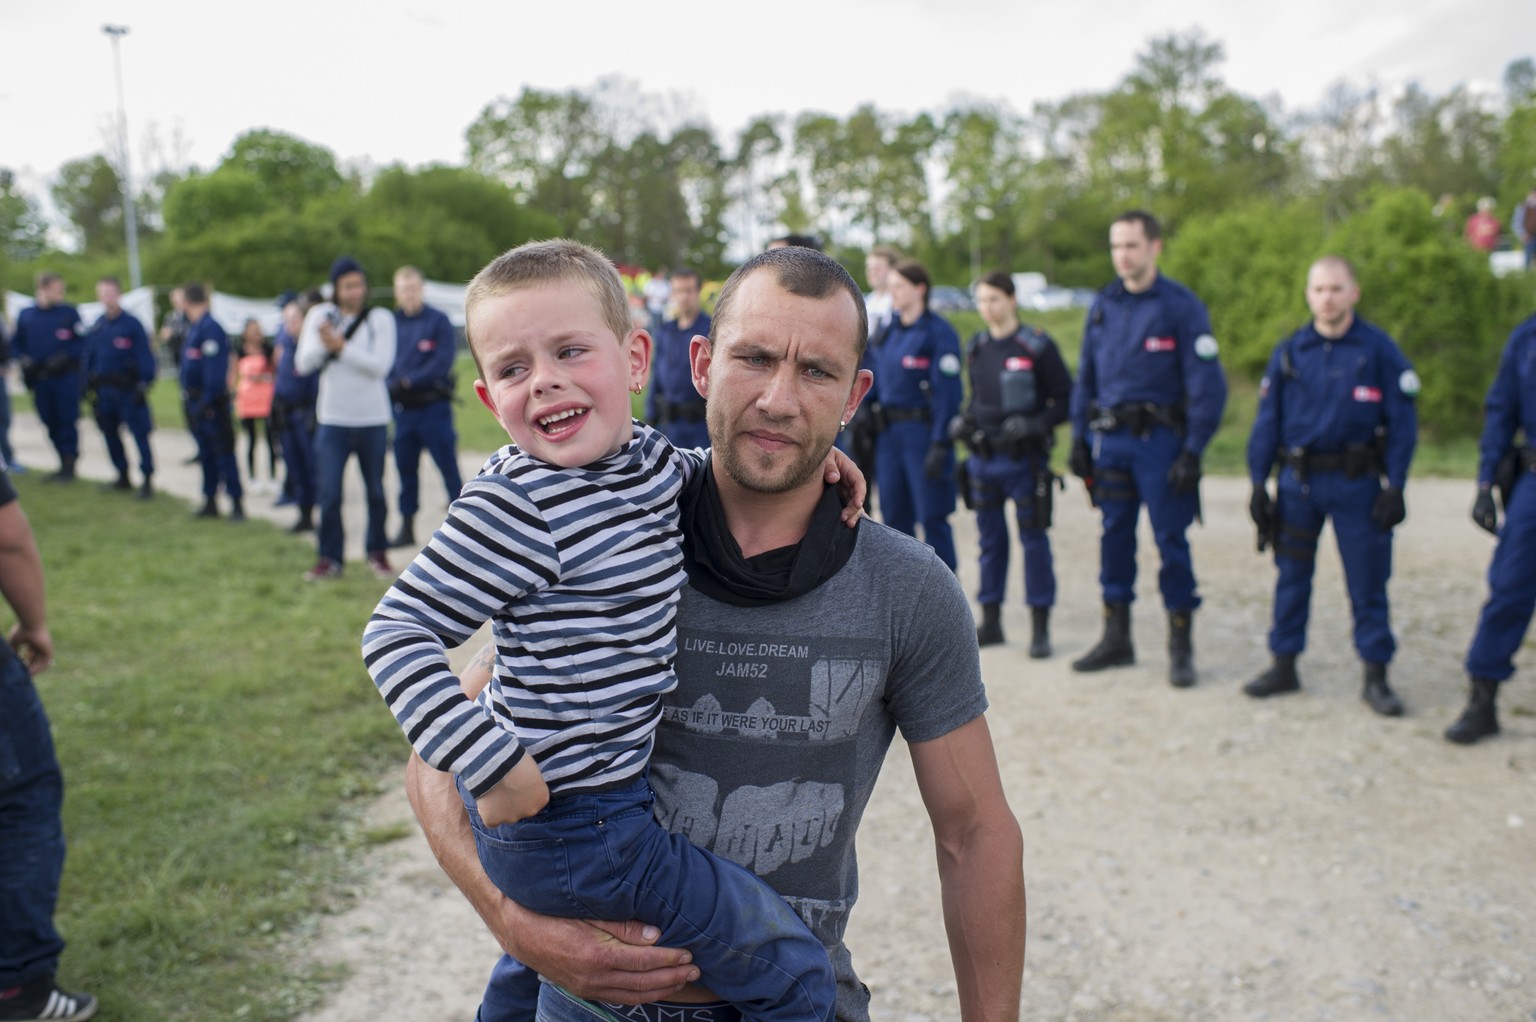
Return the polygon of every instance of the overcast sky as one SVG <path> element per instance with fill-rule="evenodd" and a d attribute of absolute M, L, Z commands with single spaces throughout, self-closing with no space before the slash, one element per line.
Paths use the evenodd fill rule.
<path fill-rule="evenodd" d="M 462 163 L 464 131 L 487 102 L 530 86 L 552 90 L 586 86 L 612 73 L 634 80 L 647 92 L 676 93 L 713 123 L 723 143 L 755 113 L 819 110 L 841 115 L 868 101 L 893 112 L 938 109 L 959 93 L 1006 100 L 1023 112 L 1040 100 L 1106 89 L 1124 76 L 1150 37 L 1197 27 L 1226 48 L 1222 75 L 1233 88 L 1256 97 L 1278 95 L 1290 111 L 1312 106 L 1340 79 L 1392 89 L 1415 80 L 1437 94 L 1462 81 L 1497 92 L 1505 65 L 1536 50 L 1536 0 L 1185 0 L 1180 4 L 1124 0 L 1040 3 L 1036 0 L 780 0 L 758 5 L 729 0 L 700 4 L 608 0 L 476 3 L 381 0 L 366 4 L 287 0 L 242 3 L 116 0 L 0 0 L 0 165 L 16 170 L 25 189 L 38 193 L 63 162 L 103 150 L 117 105 L 111 47 L 103 23 L 129 27 L 121 46 L 130 142 L 139 168 L 146 138 L 153 133 L 195 165 L 210 169 L 246 129 L 269 126 L 326 146 L 344 161 Z"/>

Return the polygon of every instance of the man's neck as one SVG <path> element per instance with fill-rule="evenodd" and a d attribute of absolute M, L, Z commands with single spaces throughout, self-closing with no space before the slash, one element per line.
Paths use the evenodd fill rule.
<path fill-rule="evenodd" d="M 418 304 L 412 307 L 408 307 L 404 305 L 400 305 L 400 310 L 403 315 L 407 317 L 414 317 L 420 314 L 424 308 L 424 304 Z M 353 314 L 352 312 L 346 312 L 347 316 Z"/>
<path fill-rule="evenodd" d="M 1122 283 L 1126 291 L 1131 294 L 1140 294 L 1149 290 L 1157 279 L 1157 272 L 1155 269 L 1143 278 L 1122 278 Z"/>
<path fill-rule="evenodd" d="M 1316 333 L 1327 340 L 1339 340 L 1348 333 L 1354 322 L 1354 316 L 1352 313 L 1339 324 L 1326 326 L 1314 319 L 1313 325 Z"/>
<path fill-rule="evenodd" d="M 744 489 L 721 470 L 715 461 L 713 476 L 730 533 L 745 557 L 750 558 L 769 551 L 796 544 L 804 539 L 823 490 L 819 472 L 809 483 L 791 491 L 770 494 Z"/>
<path fill-rule="evenodd" d="M 203 307 L 188 307 L 184 312 L 188 322 L 195 325 L 206 315 L 207 309 Z"/>
<path fill-rule="evenodd" d="M 345 317 L 352 317 L 357 315 L 363 310 L 361 305 L 349 307 L 337 304 L 337 308 L 340 314 Z"/>
<path fill-rule="evenodd" d="M 684 330 L 690 329 L 697 321 L 700 314 L 700 310 L 696 310 L 687 316 L 680 312 L 677 317 L 676 322 L 679 329 Z"/>

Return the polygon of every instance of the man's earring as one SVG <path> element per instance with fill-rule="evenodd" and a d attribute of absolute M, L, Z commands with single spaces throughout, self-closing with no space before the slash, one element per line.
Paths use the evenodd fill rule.
<path fill-rule="evenodd" d="M 839 433 L 843 432 L 846 428 L 847 424 L 847 420 L 840 420 L 839 429 Z"/>

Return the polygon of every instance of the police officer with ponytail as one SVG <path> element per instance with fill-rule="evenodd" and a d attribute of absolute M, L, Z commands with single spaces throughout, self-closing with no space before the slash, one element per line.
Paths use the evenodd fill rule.
<path fill-rule="evenodd" d="M 1006 592 L 1010 545 L 1005 511 L 1011 499 L 1023 548 L 1025 602 L 1031 611 L 1032 633 L 1029 656 L 1038 659 L 1050 656 L 1049 617 L 1056 590 L 1052 553 L 1047 531 L 1051 524 L 1054 491 L 1059 481 L 1049 468 L 1055 429 L 1069 417 L 1072 378 L 1054 341 L 1042 331 L 1018 322 L 1014 282 L 1007 273 L 994 272 L 981 279 L 974 288 L 977 308 L 987 326 L 968 341 L 963 355 L 972 394 L 968 406 L 951 423 L 950 437 L 966 444 L 971 453 L 957 473 L 964 501 L 976 514 L 980 546 L 980 586 L 977 597 L 984 617 L 976 635 L 981 646 L 1004 643 L 1000 609 Z"/>

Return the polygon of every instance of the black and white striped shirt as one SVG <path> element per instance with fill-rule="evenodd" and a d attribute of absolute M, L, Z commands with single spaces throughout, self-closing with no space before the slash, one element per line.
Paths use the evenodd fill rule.
<path fill-rule="evenodd" d="M 703 463 L 701 453 L 680 453 L 659 433 L 637 421 L 631 441 L 620 451 L 591 465 L 570 469 L 539 462 L 510 445 L 499 451 L 452 505 L 446 521 L 380 602 L 363 634 L 363 656 L 369 672 L 418 754 L 433 767 L 454 772 L 477 798 L 489 790 L 526 753 L 533 755 L 552 793 L 594 789 L 640 777 L 648 761 L 662 693 L 674 688 L 675 610 L 684 575 L 681 562 L 678 499 L 685 479 Z M 446 648 L 463 644 L 490 619 L 498 657 L 491 682 L 476 703 L 465 698 L 447 661 Z"/>

